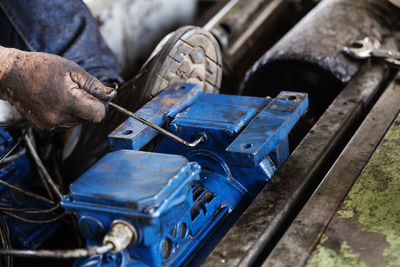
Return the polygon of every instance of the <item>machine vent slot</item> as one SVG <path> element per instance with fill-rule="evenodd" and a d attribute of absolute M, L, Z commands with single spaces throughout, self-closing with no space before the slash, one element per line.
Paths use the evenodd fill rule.
<path fill-rule="evenodd" d="M 215 195 L 215 194 L 208 190 L 206 192 L 204 186 L 199 185 L 193 189 L 193 192 L 194 204 L 190 212 L 191 216 L 191 220 L 193 221 L 197 218 L 200 213 L 200 209 L 204 210 L 204 214 L 208 214 L 206 209 L 205 204 L 210 202 L 214 199 Z"/>
<path fill-rule="evenodd" d="M 201 195 L 205 190 L 203 186 L 200 184 L 198 183 L 193 186 L 193 202 L 196 202 Z"/>

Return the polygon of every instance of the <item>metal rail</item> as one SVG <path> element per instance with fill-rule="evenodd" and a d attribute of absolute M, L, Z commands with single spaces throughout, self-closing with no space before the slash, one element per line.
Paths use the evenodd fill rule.
<path fill-rule="evenodd" d="M 400 84 L 395 80 L 385 91 L 334 164 L 328 174 L 324 177 L 323 181 L 274 248 L 268 257 L 261 266 L 306 266 L 324 233 L 328 233 L 327 227 L 338 227 L 337 220 L 333 219 L 343 201 L 369 160 L 400 111 Z M 355 251 L 363 251 L 363 260 L 369 259 L 371 262 L 366 261 L 368 265 L 391 265 L 390 262 L 383 261 L 378 263 L 384 257 L 378 253 L 390 247 L 390 243 L 373 241 L 375 239 L 368 239 L 367 233 L 373 236 L 372 232 L 361 232 L 365 239 L 357 238 L 361 235 L 354 235 L 358 231 L 351 227 L 352 222 L 363 230 L 356 218 L 346 220 L 342 219 L 339 228 L 336 232 L 331 230 L 329 239 L 335 240 L 335 246 L 339 247 L 339 241 L 348 238 L 353 240 L 350 244 Z M 383 175 L 376 175 L 373 179 L 379 183 L 388 184 L 392 178 L 388 178 Z M 393 212 L 393 206 L 388 205 L 388 213 Z M 383 234 L 373 233 L 378 236 L 386 240 Z M 388 168 L 380 173 L 390 173 Z M 358 195 L 362 198 L 362 192 L 358 190 Z M 379 223 L 373 219 L 374 225 Z M 383 187 L 377 190 L 381 193 Z M 380 206 L 378 202 L 372 205 Z M 368 217 L 375 216 L 368 213 Z M 398 251 L 392 247 L 391 251 Z M 377 199 L 384 196 L 380 194 Z M 370 254 L 373 258 L 366 256 Z M 375 210 L 375 206 L 370 210 Z"/>

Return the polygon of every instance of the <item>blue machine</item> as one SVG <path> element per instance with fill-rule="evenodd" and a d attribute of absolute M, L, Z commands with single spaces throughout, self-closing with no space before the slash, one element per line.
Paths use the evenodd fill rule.
<path fill-rule="evenodd" d="M 79 219 L 79 227 L 88 244 L 99 244 L 114 220 L 125 220 L 135 227 L 138 236 L 136 242 L 117 254 L 109 253 L 86 259 L 81 259 L 76 262 L 76 266 L 181 266 L 193 257 L 198 249 L 216 228 L 224 227 L 224 218 L 240 212 L 252 201 L 289 155 L 288 140 L 288 133 L 308 107 L 308 99 L 305 93 L 283 92 L 274 99 L 228 95 L 208 94 L 199 91 L 196 85 L 186 84 L 178 84 L 169 88 L 135 113 L 147 120 L 167 129 L 185 140 L 192 141 L 203 135 L 206 139 L 195 147 L 187 147 L 167 137 L 162 136 L 155 130 L 131 118 L 127 120 L 109 135 L 111 152 L 105 156 L 71 185 L 69 194 L 61 202 L 66 211 L 77 215 Z"/>
<path fill-rule="evenodd" d="M 59 223 L 45 224 L 39 224 L 23 222 L 6 214 L 4 217 L 9 229 L 10 240 L 13 247 L 20 248 L 36 248 L 50 236 L 54 233 Z M 30 191 L 32 182 L 30 165 L 27 157 L 19 147 L 16 152 L 21 155 L 10 161 L 0 165 L 0 179 L 12 185 L 14 185 L 25 190 Z M 45 209 L 49 208 L 49 204 L 31 198 L 19 192 L 0 184 L 0 197 L 1 205 L 6 207 L 23 208 L 32 208 Z M 12 137 L 7 131 L 0 129 L 0 156 L 7 152 L 14 144 Z M 54 216 L 51 214 L 28 214 L 13 212 L 11 213 L 29 220 L 45 220 Z"/>

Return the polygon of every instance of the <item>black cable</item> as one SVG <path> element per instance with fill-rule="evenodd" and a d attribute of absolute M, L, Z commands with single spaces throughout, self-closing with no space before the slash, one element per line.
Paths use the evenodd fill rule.
<path fill-rule="evenodd" d="M 22 193 L 33 198 L 49 203 L 53 205 L 56 203 L 46 198 L 31 192 L 25 190 L 14 185 L 8 183 L 3 180 L 0 179 L 0 184 L 1 184 L 10 188 L 14 190 Z"/>
<path fill-rule="evenodd" d="M 14 218 L 23 222 L 37 224 L 46 224 L 54 222 L 60 219 L 65 215 L 64 213 L 60 214 L 57 216 L 53 218 L 45 220 L 33 220 L 25 218 L 19 216 L 14 214 L 7 211 L 0 211 L 4 214 Z"/>
<path fill-rule="evenodd" d="M 0 211 L 10 211 L 19 213 L 36 214 L 50 213 L 60 208 L 60 204 L 58 203 L 57 205 L 48 209 L 42 209 L 24 208 L 17 208 L 10 206 L 3 206 L 1 203 L 0 206 Z"/>

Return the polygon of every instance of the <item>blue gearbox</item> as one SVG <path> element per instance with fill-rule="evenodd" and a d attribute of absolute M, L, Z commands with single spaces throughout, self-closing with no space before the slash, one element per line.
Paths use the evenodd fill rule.
<path fill-rule="evenodd" d="M 98 245 L 109 230 L 113 221 L 122 220 L 128 222 L 135 228 L 137 235 L 134 243 L 118 253 L 109 253 L 86 259 L 78 259 L 76 266 L 180 266 L 196 258 L 196 254 L 203 245 L 213 246 L 217 240 L 215 233 L 220 230 L 225 231 L 230 227 L 227 219 L 241 213 L 257 195 L 289 155 L 288 134 L 308 107 L 308 99 L 305 93 L 282 92 L 275 98 L 265 98 L 201 93 L 195 84 L 178 84 L 163 92 L 139 110 L 136 114 L 172 132 L 185 140 L 193 141 L 200 135 L 204 136 L 203 142 L 195 147 L 187 147 L 167 137 L 161 136 L 153 129 L 131 118 L 127 120 L 109 135 L 111 152 L 107 154 L 71 185 L 69 194 L 63 198 L 62 205 L 67 212 L 76 214 L 81 232 L 89 244 Z"/>

